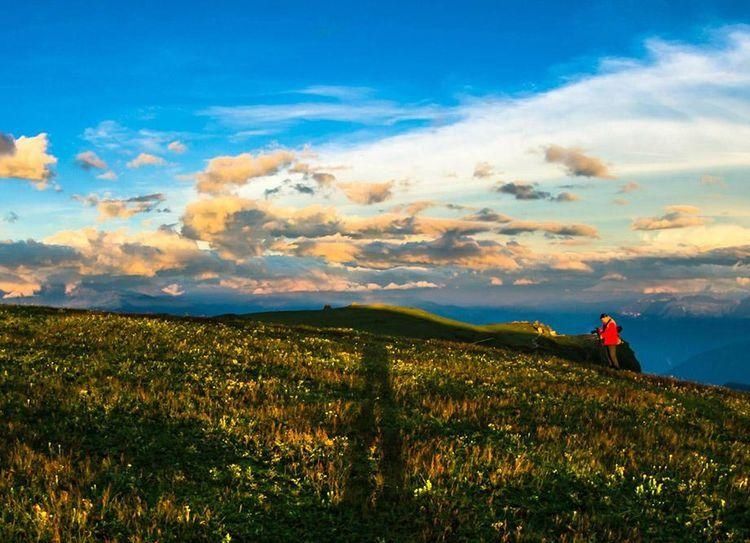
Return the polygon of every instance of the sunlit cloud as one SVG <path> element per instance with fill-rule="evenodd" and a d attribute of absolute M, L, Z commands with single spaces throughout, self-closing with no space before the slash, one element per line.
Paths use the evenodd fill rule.
<path fill-rule="evenodd" d="M 86 170 L 95 169 L 107 169 L 108 167 L 105 161 L 100 158 L 95 152 L 91 151 L 86 151 L 80 153 L 76 155 L 76 161 L 78 165 L 82 168 Z"/>
<path fill-rule="evenodd" d="M 141 153 L 136 157 L 127 163 L 128 168 L 134 169 L 139 168 L 146 166 L 158 166 L 165 165 L 166 161 L 162 157 L 147 153 Z"/>
<path fill-rule="evenodd" d="M 196 175 L 197 182 L 196 187 L 199 192 L 218 194 L 246 184 L 252 179 L 276 173 L 279 169 L 290 165 L 295 159 L 294 154 L 288 151 L 278 151 L 254 156 L 248 152 L 233 156 L 220 156 L 210 159 L 205 170 Z"/>
<path fill-rule="evenodd" d="M 700 215 L 700 211 L 697 207 L 689 205 L 672 205 L 665 208 L 666 213 L 658 217 L 645 217 L 636 219 L 631 226 L 635 230 L 658 230 L 678 228 L 684 228 L 706 224 L 706 219 Z"/>
<path fill-rule="evenodd" d="M 339 187 L 350 201 L 364 205 L 369 205 L 382 202 L 392 197 L 393 182 L 384 182 L 382 183 L 339 183 Z"/>
<path fill-rule="evenodd" d="M 4 139 L 6 152 L 0 154 L 0 178 L 14 178 L 31 181 L 37 188 L 42 189 L 46 188 L 49 180 L 52 175 L 51 166 L 57 163 L 57 158 L 48 153 L 48 135 L 43 133 L 33 137 L 22 136 L 14 140 L 12 148 L 6 139 Z"/>

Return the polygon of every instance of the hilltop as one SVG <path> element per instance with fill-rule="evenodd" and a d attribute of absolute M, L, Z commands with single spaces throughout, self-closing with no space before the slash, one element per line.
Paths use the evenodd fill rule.
<path fill-rule="evenodd" d="M 545 353 L 576 361 L 598 364 L 604 364 L 596 339 L 591 335 L 559 335 L 551 327 L 539 322 L 517 322 L 483 325 L 475 325 L 447 318 L 416 308 L 385 305 L 351 305 L 346 307 L 317 310 L 283 311 L 252 313 L 241 315 L 225 315 L 217 318 L 226 322 L 239 321 L 251 321 L 292 325 L 301 325 L 317 328 L 352 329 L 380 335 L 426 339 L 440 339 L 481 345 L 489 347 L 506 347 L 525 352 Z M 622 367 L 634 371 L 640 371 L 641 367 L 631 346 L 626 343 L 619 348 L 619 357 Z"/>
<path fill-rule="evenodd" d="M 0 541 L 126 542 L 365 541 L 746 541 L 750 534 L 750 394 L 629 372 L 618 372 L 532 349 L 375 334 L 358 330 L 269 323 L 247 318 L 196 319 L 0 306 Z"/>

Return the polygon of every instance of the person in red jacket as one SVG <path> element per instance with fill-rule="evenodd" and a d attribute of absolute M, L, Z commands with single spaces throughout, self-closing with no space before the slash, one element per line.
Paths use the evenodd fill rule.
<path fill-rule="evenodd" d="M 621 369 L 617 357 L 617 346 L 622 342 L 619 336 L 618 326 L 613 318 L 607 314 L 604 313 L 599 316 L 602 323 L 601 327 L 595 330 L 605 350 L 610 366 L 616 369 Z"/>

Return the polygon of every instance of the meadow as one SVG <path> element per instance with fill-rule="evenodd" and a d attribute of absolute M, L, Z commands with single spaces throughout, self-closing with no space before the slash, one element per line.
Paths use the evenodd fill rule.
<path fill-rule="evenodd" d="M 405 541 L 747 541 L 750 537 L 750 394 L 629 372 L 617 372 L 551 354 L 425 338 L 394 337 L 338 328 L 326 329 L 234 319 L 221 320 L 134 316 L 0 305 L 0 541 L 84 542 Z"/>

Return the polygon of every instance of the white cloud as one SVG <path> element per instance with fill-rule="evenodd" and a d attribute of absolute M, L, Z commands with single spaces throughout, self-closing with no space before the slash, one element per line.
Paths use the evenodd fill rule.
<path fill-rule="evenodd" d="M 633 174 L 654 173 L 750 164 L 750 100 L 743 99 L 742 91 L 750 86 L 750 33 L 735 31 L 727 33 L 723 46 L 697 48 L 654 41 L 648 43 L 649 58 L 642 62 L 609 62 L 598 73 L 553 90 L 528 97 L 468 101 L 457 110 L 460 121 L 446 125 L 421 129 L 376 141 L 352 145 L 335 144 L 319 149 L 320 161 L 349 164 L 351 177 L 364 180 L 407 177 L 414 180 L 414 193 L 428 194 L 440 190 L 439 183 L 445 184 L 444 191 L 453 190 L 455 182 L 443 176 L 446 171 L 471 171 L 488 157 L 515 178 L 543 181 L 561 178 L 560 166 L 545 162 L 544 150 L 553 144 L 566 148 L 586 149 L 586 154 L 599 158 L 602 164 L 612 164 L 619 177 Z M 588 173 L 611 175 L 605 168 L 584 169 Z"/>

